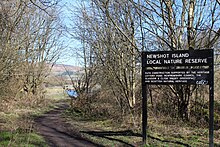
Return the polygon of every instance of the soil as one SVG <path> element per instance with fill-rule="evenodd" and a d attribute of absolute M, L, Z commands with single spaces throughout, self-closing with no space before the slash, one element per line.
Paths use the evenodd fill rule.
<path fill-rule="evenodd" d="M 44 137 L 49 146 L 54 147 L 99 147 L 102 146 L 92 142 L 85 138 L 72 126 L 66 122 L 64 117 L 63 116 L 64 111 L 68 108 L 68 105 L 64 103 L 58 103 L 56 108 L 35 119 L 35 125 L 36 129 L 39 133 L 41 135 Z"/>

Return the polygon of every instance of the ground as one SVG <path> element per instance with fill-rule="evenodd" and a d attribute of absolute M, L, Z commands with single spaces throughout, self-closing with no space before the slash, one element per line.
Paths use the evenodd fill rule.
<path fill-rule="evenodd" d="M 28 146 L 32 144 L 34 146 L 53 146 L 63 147 L 74 146 L 78 147 L 83 146 L 91 146 L 128 147 L 143 146 L 142 143 L 141 130 L 135 130 L 131 128 L 129 124 L 121 124 L 114 119 L 102 119 L 88 116 L 75 105 L 72 105 L 74 109 L 70 109 L 70 98 L 63 92 L 61 88 L 53 88 L 47 90 L 47 97 L 52 103 L 46 103 L 47 110 L 39 113 L 35 113 L 34 117 L 31 117 L 27 114 L 27 124 L 24 119 L 23 122 L 26 127 L 22 127 L 16 131 L 10 131 L 0 132 L 0 146 Z M 148 132 L 148 146 L 169 146 L 174 147 L 195 146 L 208 146 L 208 128 L 195 127 L 191 125 L 174 119 L 149 115 L 148 124 L 149 129 Z M 219 137 L 219 130 L 215 130 L 215 146 L 220 146 Z M 34 120 L 34 129 L 32 129 L 32 122 L 29 128 L 28 125 L 30 120 L 31 123 L 33 118 Z M 13 122 L 1 117 L 4 122 Z M 8 114 L 12 114 L 19 111 L 14 111 Z M 34 115 L 30 111 L 31 116 Z M 4 115 L 0 115 L 1 116 L 6 116 L 5 112 Z M 12 124 L 10 126 L 18 126 Z M 15 118 L 10 115 L 10 118 Z"/>
<path fill-rule="evenodd" d="M 56 108 L 35 119 L 35 123 L 36 129 L 39 133 L 39 134 L 43 136 L 47 142 L 49 146 L 65 147 L 98 147 L 102 145 L 99 145 L 90 141 L 82 136 L 76 129 L 65 121 L 65 118 L 64 118 L 62 113 L 68 108 L 68 105 L 63 102 L 59 102 Z"/>

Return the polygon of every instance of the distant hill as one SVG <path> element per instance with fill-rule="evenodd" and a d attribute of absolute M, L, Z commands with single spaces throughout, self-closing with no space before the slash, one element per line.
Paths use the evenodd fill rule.
<path fill-rule="evenodd" d="M 82 67 L 69 65 L 59 64 L 54 64 L 51 70 L 51 75 L 56 75 L 54 76 L 59 75 L 68 75 L 68 73 L 71 75 L 73 75 L 77 73 L 82 73 L 83 71 L 82 72 Z M 48 65 L 50 67 L 53 65 L 50 65 L 52 64 Z"/>

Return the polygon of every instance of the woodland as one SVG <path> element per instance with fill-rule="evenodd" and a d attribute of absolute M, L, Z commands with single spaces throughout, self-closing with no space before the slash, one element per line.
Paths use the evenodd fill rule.
<path fill-rule="evenodd" d="M 215 98 L 214 119 L 215 139 L 216 145 L 220 145 L 220 132 L 220 66 L 219 62 L 220 48 L 220 2 L 216 0 L 146 0 L 92 0 L 76 1 L 77 5 L 62 5 L 60 0 L 1 0 L 0 5 L 0 111 L 0 131 L 5 130 L 13 131 L 26 127 L 21 125 L 24 120 L 29 121 L 29 118 L 22 120 L 21 117 L 28 117 L 30 112 L 20 113 L 24 108 L 35 110 L 48 105 L 47 94 L 47 85 L 54 82 L 54 77 L 49 76 L 51 69 L 58 59 L 62 58 L 64 54 L 70 52 L 79 58 L 83 72 L 75 79 L 70 82 L 79 95 L 70 112 L 77 112 L 95 120 L 111 120 L 112 124 L 141 133 L 142 106 L 141 83 L 141 52 L 146 51 L 168 51 L 214 49 L 214 94 Z M 170 130 L 173 126 L 177 130 L 183 125 L 191 128 L 208 130 L 209 116 L 209 87 L 205 85 L 149 85 L 147 90 L 148 96 L 148 102 L 149 131 L 158 136 L 166 136 L 166 128 L 161 134 L 160 125 L 170 126 L 167 132 L 174 133 Z M 69 47 L 64 42 L 66 36 L 73 41 L 80 42 L 80 46 Z M 63 20 L 65 13 L 62 13 L 64 7 L 68 8 L 70 25 L 66 25 Z M 208 135 L 206 131 L 195 146 L 200 144 L 204 138 L 208 141 Z M 58 81 L 61 90 L 64 85 L 64 81 Z M 183 134 L 188 132 L 179 131 Z"/>

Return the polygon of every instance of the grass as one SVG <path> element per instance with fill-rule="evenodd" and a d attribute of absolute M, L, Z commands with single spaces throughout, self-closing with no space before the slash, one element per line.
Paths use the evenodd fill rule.
<path fill-rule="evenodd" d="M 63 87 L 50 87 L 46 88 L 46 98 L 50 99 L 51 100 L 58 101 L 64 99 L 68 98 L 67 97 L 67 95 L 62 88 Z"/>
<path fill-rule="evenodd" d="M 40 136 L 35 132 L 33 132 L 32 123 L 33 123 L 31 114 L 35 112 L 37 115 L 40 115 L 40 112 L 36 112 L 40 110 L 33 111 L 35 110 L 28 111 L 22 110 L 15 113 L 9 111 L 7 112 L 1 112 L 0 115 L 1 120 L 0 122 L 4 122 L 2 123 L 0 123 L 0 146 L 12 146 L 10 147 L 25 146 L 31 147 L 40 146 L 46 146 L 46 144 L 42 137 Z"/>
<path fill-rule="evenodd" d="M 4 112 L 0 112 L 0 130 L 1 130 L 1 121 L 4 125 L 3 130 L 11 130 L 9 131 L 1 131 L 0 133 L 0 146 L 46 146 L 46 144 L 42 137 L 32 130 L 30 116 L 38 116 L 45 112 L 55 108 L 54 103 L 61 101 L 68 101 L 69 99 L 65 93 L 63 93 L 62 87 L 47 88 L 46 99 L 45 105 L 42 105 L 42 107 L 36 107 L 32 109 L 28 108 L 19 108 L 12 110 Z M 141 120 L 138 120 L 139 127 L 135 129 L 127 127 L 129 125 L 122 125 L 116 122 L 112 119 L 102 119 L 96 120 L 96 118 L 85 115 L 84 112 L 79 109 L 68 109 L 64 115 L 67 119 L 68 123 L 72 125 L 77 130 L 82 133 L 82 135 L 92 141 L 105 146 L 142 146 L 141 129 Z M 148 122 L 148 134 L 147 143 L 146 147 L 169 147 L 171 146 L 180 147 L 188 145 L 195 147 L 198 146 L 208 146 L 208 128 L 204 128 L 192 127 L 192 125 L 176 120 L 172 118 L 168 118 L 159 116 L 158 118 L 151 115 L 149 115 Z M 214 132 L 215 134 L 215 146 L 220 146 L 220 130 L 218 130 Z"/>
<path fill-rule="evenodd" d="M 129 130 L 126 130 L 126 128 L 121 128 L 112 124 L 113 122 L 113 120 L 108 120 L 110 119 L 104 120 L 99 120 L 97 121 L 92 118 L 91 119 L 87 116 L 85 116 L 81 111 L 75 110 L 77 111 L 72 110 L 68 109 L 65 114 L 67 119 L 70 124 L 80 132 L 83 133 L 83 136 L 89 139 L 94 142 L 95 142 L 104 146 L 122 146 L 126 144 L 129 145 L 131 143 L 135 144 L 141 141 L 142 139 L 141 137 L 137 136 L 126 136 L 124 135 L 128 132 L 129 134 Z M 89 132 L 92 131 L 94 132 Z"/>
<path fill-rule="evenodd" d="M 15 147 L 20 146 L 37 147 L 35 146 L 47 147 L 45 140 L 40 136 L 33 132 L 29 132 L 27 133 L 20 130 L 17 130 L 12 132 L 10 131 L 4 131 L 0 132 L 0 146 L 6 146 Z"/>
<path fill-rule="evenodd" d="M 61 88 L 57 87 L 58 88 L 47 88 L 47 92 L 44 100 L 37 106 L 32 107 L 27 105 L 27 106 L 23 105 L 24 102 L 26 105 L 26 101 L 22 102 L 16 101 L 13 101 L 13 103 L 4 104 L 11 107 L 1 112 L 0 113 L 0 146 L 13 146 L 11 147 L 24 146 L 32 147 L 39 146 L 45 147 L 47 146 L 45 140 L 34 131 L 33 130 L 33 118 L 39 116 L 55 107 L 57 107 L 53 104 L 61 100 L 65 100 L 65 95 L 63 94 L 62 87 Z"/>
<path fill-rule="evenodd" d="M 209 141 L 208 137 L 209 135 L 208 128 L 192 127 L 192 124 L 188 124 L 171 118 L 163 118 L 163 120 L 159 120 L 162 118 L 156 118 L 149 115 L 148 124 L 148 133 L 147 143 L 146 147 L 174 147 L 172 146 L 179 147 L 190 146 L 195 147 L 199 146 L 203 147 L 204 146 L 208 146 Z M 94 142 L 101 144 L 105 146 L 121 146 L 125 145 L 136 146 L 143 146 L 142 143 L 141 131 L 132 131 L 132 128 L 123 127 L 119 124 L 115 123 L 114 120 L 106 119 L 108 120 L 99 120 L 97 121 L 93 118 L 89 119 L 89 117 L 84 115 L 81 111 L 72 109 L 74 110 L 67 110 L 65 114 L 70 124 L 77 128 L 77 130 L 83 132 L 83 135 L 88 138 Z M 220 146 L 220 130 L 214 130 L 215 136 L 215 146 Z M 126 131 L 131 134 L 126 136 Z M 171 122 L 164 123 L 169 120 Z M 119 132 L 124 132 L 125 133 L 116 133 Z"/>

